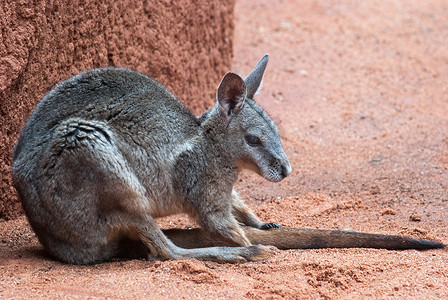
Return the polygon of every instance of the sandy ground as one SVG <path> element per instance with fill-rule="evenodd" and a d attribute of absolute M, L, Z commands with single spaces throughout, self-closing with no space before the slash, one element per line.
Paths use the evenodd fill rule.
<path fill-rule="evenodd" d="M 285 149 L 293 165 L 293 173 L 281 183 L 275 184 L 245 173 L 238 184 L 240 192 L 262 219 L 281 223 L 286 226 L 351 229 L 360 231 L 390 234 L 403 234 L 448 242 L 448 17 L 448 4 L 445 0 L 423 1 L 392 0 L 376 1 L 278 1 L 261 0 L 237 2 L 234 71 L 246 75 L 261 56 L 268 52 L 271 57 L 261 94 L 256 99 L 278 122 Z M 0 298 L 157 298 L 178 299 L 207 298 L 242 299 L 313 298 L 381 298 L 448 299 L 448 249 L 424 251 L 393 251 L 366 249 L 276 250 L 266 261 L 233 265 L 187 260 L 160 262 L 118 260 L 93 266 L 74 266 L 62 264 L 46 256 L 23 217 L 16 220 L 0 223 Z M 166 227 L 182 227 L 190 224 L 185 218 L 176 216 L 159 222 Z"/>

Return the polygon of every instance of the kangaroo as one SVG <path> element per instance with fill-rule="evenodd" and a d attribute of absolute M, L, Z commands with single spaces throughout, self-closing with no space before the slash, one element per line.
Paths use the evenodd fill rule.
<path fill-rule="evenodd" d="M 144 256 L 150 259 L 192 258 L 227 263 L 263 260 L 271 251 L 269 244 L 283 249 L 294 248 L 346 247 L 433 248 L 445 246 L 440 243 L 404 237 L 362 234 L 354 232 L 285 228 L 278 224 L 262 222 L 238 196 L 233 187 L 241 170 L 248 169 L 276 183 L 290 174 L 291 166 L 280 141 L 276 126 L 268 115 L 253 99 L 261 84 L 268 59 L 266 54 L 245 79 L 234 73 L 226 73 L 217 90 L 217 104 L 200 116 L 196 116 L 162 85 L 145 75 L 129 69 L 109 67 L 85 71 L 56 85 L 39 103 L 25 125 L 14 149 L 12 171 L 14 182 L 28 219 L 39 240 L 49 254 L 64 262 L 74 264 L 91 264 L 105 261 L 117 256 Z M 156 222 L 156 218 L 184 212 L 200 225 L 201 229 L 161 231 Z"/>

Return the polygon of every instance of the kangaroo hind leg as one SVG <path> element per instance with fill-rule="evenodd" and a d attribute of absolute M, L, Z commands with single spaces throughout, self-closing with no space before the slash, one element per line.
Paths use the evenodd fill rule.
<path fill-rule="evenodd" d="M 249 261 L 256 261 L 264 259 L 271 251 L 269 248 L 261 245 L 256 245 L 241 247 L 228 247 L 222 246 L 218 247 L 196 248 L 185 249 L 177 246 L 165 236 L 156 223 L 151 217 L 147 217 L 135 226 L 140 238 L 143 242 L 150 250 L 150 258 L 160 259 L 164 260 L 168 259 L 191 258 L 208 261 L 213 261 L 221 263 L 233 263 Z M 177 242 L 182 245 L 200 243 L 200 241 L 192 241 L 188 231 L 177 237 Z M 190 233 L 194 235 L 195 231 Z M 208 234 L 204 234 L 209 237 Z"/>
<path fill-rule="evenodd" d="M 39 208 L 39 214 L 35 211 L 29 215 L 30 222 L 44 246 L 52 255 L 63 261 L 76 264 L 87 264 L 107 260 L 115 255 L 118 241 L 123 232 L 123 225 L 119 217 L 121 210 L 127 205 L 132 205 L 132 199 L 140 198 L 144 191 L 116 145 L 116 138 L 112 129 L 103 122 L 74 118 L 63 121 L 56 128 L 48 148 L 40 162 L 41 166 L 37 184 Z"/>

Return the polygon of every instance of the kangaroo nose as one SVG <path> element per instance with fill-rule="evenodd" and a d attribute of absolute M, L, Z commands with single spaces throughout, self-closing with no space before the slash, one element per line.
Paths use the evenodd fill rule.
<path fill-rule="evenodd" d="M 291 173 L 292 169 L 290 163 L 288 162 L 287 164 L 283 165 L 282 166 L 282 173 L 283 177 L 286 177 Z"/>

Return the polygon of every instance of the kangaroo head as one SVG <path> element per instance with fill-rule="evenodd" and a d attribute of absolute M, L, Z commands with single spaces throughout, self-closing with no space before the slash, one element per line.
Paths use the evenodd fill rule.
<path fill-rule="evenodd" d="M 219 111 L 218 116 L 225 125 L 225 131 L 226 149 L 234 159 L 239 169 L 249 169 L 271 181 L 278 182 L 287 176 L 291 171 L 291 166 L 282 146 L 280 140 L 276 125 L 266 112 L 253 100 L 254 96 L 261 84 L 263 76 L 268 60 L 268 55 L 266 55 L 259 62 L 253 70 L 244 80 L 236 74 L 232 73 L 227 73 L 222 80 L 218 88 L 217 95 L 217 102 L 215 109 Z"/>

